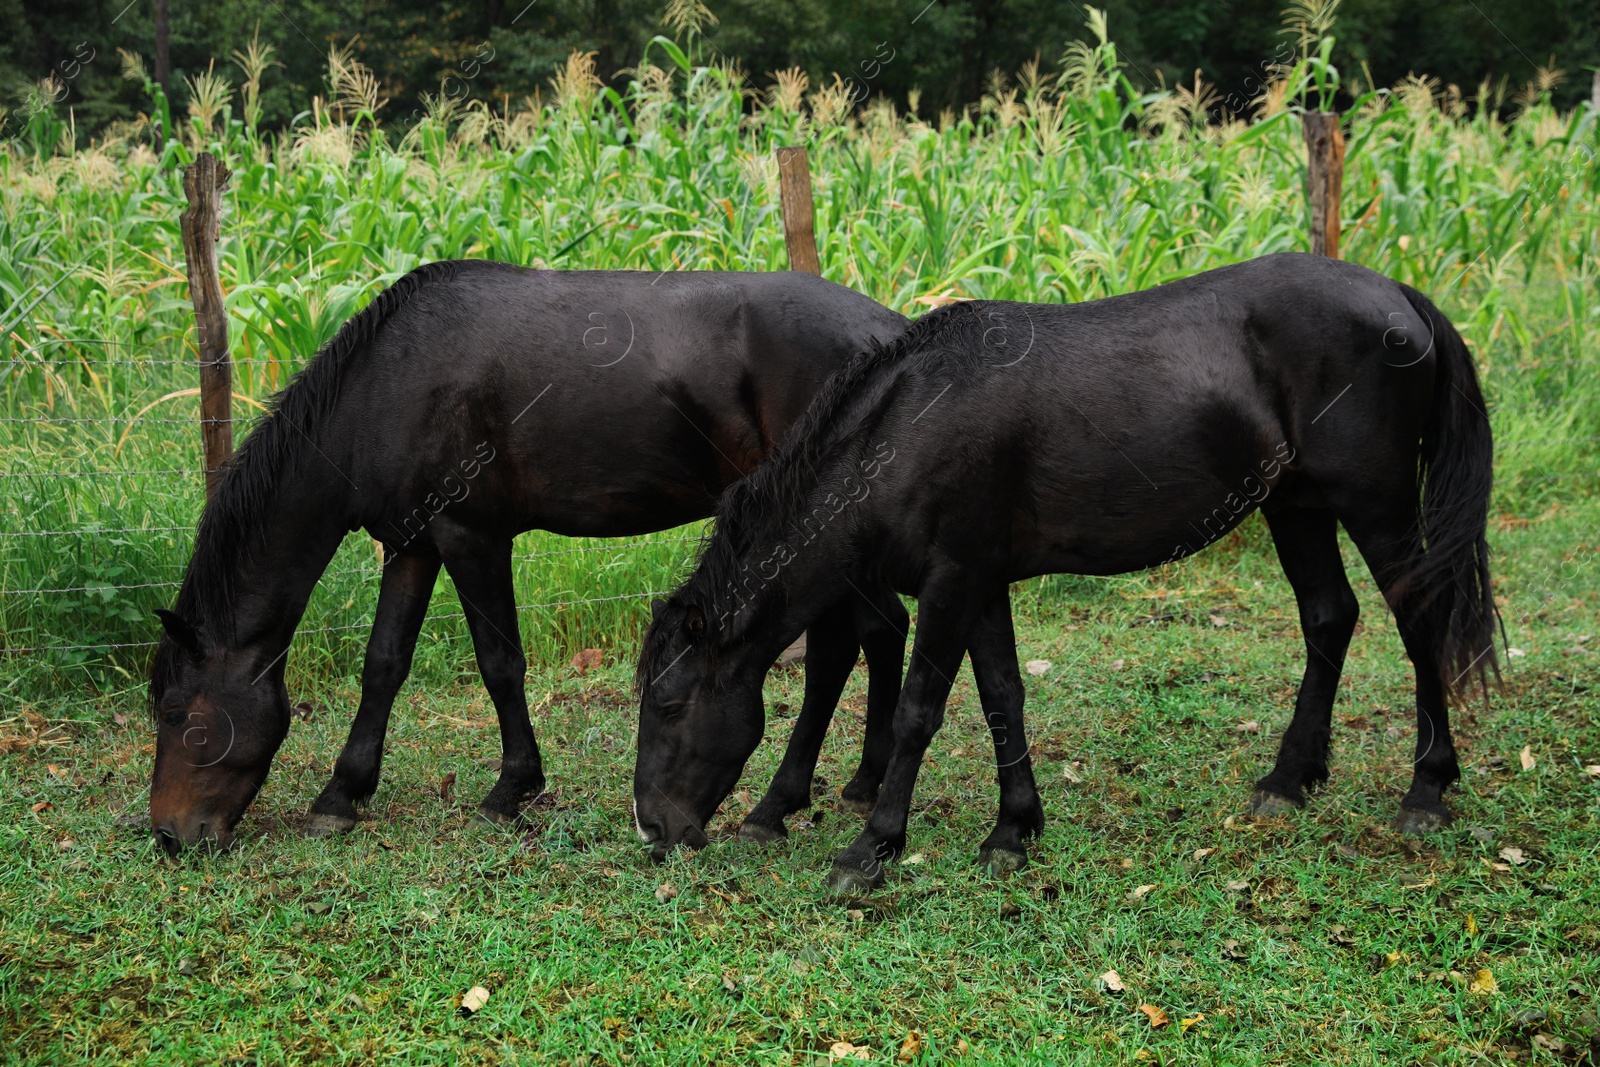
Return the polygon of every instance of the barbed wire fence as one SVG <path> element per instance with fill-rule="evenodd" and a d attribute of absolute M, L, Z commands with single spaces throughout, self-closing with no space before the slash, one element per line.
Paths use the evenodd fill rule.
<path fill-rule="evenodd" d="M 94 417 L 43 412 L 0 416 L 13 448 L 25 443 L 41 465 L 0 471 L 0 513 L 6 521 L 0 528 L 0 658 L 33 657 L 52 670 L 81 666 L 96 657 L 109 657 L 129 682 L 123 693 L 140 688 L 139 667 L 157 643 L 151 609 L 170 603 L 179 587 L 198 515 L 205 476 L 216 460 L 196 466 L 169 465 L 126 469 L 113 466 L 56 467 L 63 454 L 39 442 L 18 442 L 13 436 L 34 429 L 78 434 L 88 427 L 103 427 L 114 442 L 110 459 L 120 458 L 127 443 L 139 440 L 129 456 L 143 456 L 173 442 L 135 439 L 139 428 L 253 423 L 260 413 L 240 413 L 234 399 L 259 408 L 264 398 L 229 397 L 228 417 L 174 417 L 150 413 L 162 401 L 201 393 L 190 387 L 143 404 L 130 400 L 125 411 Z M 0 381 L 34 373 L 45 375 L 125 373 L 142 387 L 137 401 L 200 366 L 194 358 L 173 358 L 167 349 L 136 345 L 115 338 L 41 337 L 26 340 L 12 333 L 23 353 L 0 362 Z M 140 490 L 138 502 L 177 501 L 189 514 L 186 521 L 108 525 L 92 520 L 29 528 L 29 519 L 47 507 L 26 515 L 15 507 L 13 487 L 38 482 L 44 487 L 141 479 L 160 483 Z M 39 568 L 25 566 L 29 545 L 54 544 L 90 549 L 103 560 L 118 560 L 118 547 L 167 539 L 164 565 L 171 577 L 131 581 L 101 580 L 11 586 L 7 578 L 17 570 L 35 574 Z M 811 186 L 803 149 L 780 149 L 781 208 L 791 267 L 816 272 L 817 257 L 811 221 Z M 124 613 L 118 633 L 83 633 L 83 640 L 26 640 L 26 635 L 59 632 L 41 621 L 43 598 L 92 597 L 139 613 L 138 624 Z M 623 553 L 676 545 L 673 569 L 684 570 L 700 537 L 679 535 L 518 552 L 513 561 L 536 568 L 558 558 L 609 555 L 608 567 Z M 518 612 L 532 615 L 665 596 L 669 589 L 642 589 L 596 596 L 570 595 L 518 604 Z M 349 591 L 346 579 L 373 590 L 382 568 L 376 552 L 361 553 L 366 562 L 329 568 L 318 585 Z M 1554 446 L 1576 456 L 1593 449 L 1600 436 L 1575 435 L 1497 442 L 1500 457 L 1522 450 Z M 1577 357 L 1490 365 L 1491 375 L 1535 374 L 1600 363 L 1600 357 Z M 359 636 L 371 622 L 331 622 L 327 614 L 296 631 L 296 641 L 329 634 Z M 464 627 L 439 626 L 465 617 L 461 611 L 439 611 L 428 616 L 423 631 L 431 640 L 460 641 L 469 637 Z M 1560 281 L 1501 282 L 1456 288 L 1457 298 L 1506 290 L 1554 290 L 1574 283 Z M 276 388 L 301 365 L 275 359 L 226 357 L 231 368 L 266 368 Z M 1600 477 L 1595 468 L 1549 470 L 1541 467 L 1527 478 L 1557 484 Z M 100 358 L 45 355 L 66 345 L 104 349 Z M 106 574 L 119 578 L 115 563 Z"/>

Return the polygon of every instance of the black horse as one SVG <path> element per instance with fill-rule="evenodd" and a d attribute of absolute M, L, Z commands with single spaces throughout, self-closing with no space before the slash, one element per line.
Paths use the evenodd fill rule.
<path fill-rule="evenodd" d="M 509 820 L 545 782 L 524 693 L 525 666 L 512 587 L 513 536 L 535 527 L 573 536 L 636 536 L 708 516 L 725 487 L 754 469 L 793 425 L 826 378 L 866 346 L 903 333 L 906 319 L 845 288 L 802 273 L 549 272 L 471 260 L 428 265 L 401 278 L 346 324 L 285 390 L 230 462 L 199 524 L 193 557 L 155 657 L 149 693 L 158 728 L 150 811 L 153 828 L 169 854 L 202 840 L 223 846 L 264 780 L 291 721 L 283 662 L 311 591 L 346 533 L 364 527 L 385 546 L 385 565 L 356 718 L 331 780 L 311 809 L 311 832 L 347 830 L 378 784 L 387 715 L 405 677 L 441 563 L 454 579 L 503 737 L 501 777 L 479 809 L 490 820 Z M 831 605 L 809 637 L 806 695 L 790 760 L 768 796 L 774 823 L 807 802 L 817 746 L 860 648 L 870 666 L 868 745 L 845 800 L 870 806 L 883 774 L 904 649 L 904 609 L 887 590 Z"/>
<path fill-rule="evenodd" d="M 964 653 L 968 652 L 999 765 L 1000 815 L 979 856 L 996 867 L 1019 867 L 1044 820 L 1026 743 L 1007 583 L 1046 573 L 1117 574 L 1197 553 L 1260 507 L 1299 605 L 1309 662 L 1275 768 L 1257 786 L 1252 809 L 1266 813 L 1304 804 L 1304 790 L 1326 779 L 1331 706 L 1358 613 L 1335 540 L 1342 522 L 1378 581 L 1415 667 L 1419 729 L 1413 780 L 1396 822 L 1416 833 L 1451 819 L 1441 794 L 1460 775 L 1446 720 L 1447 697 L 1469 676 L 1486 681 L 1495 624 L 1485 534 L 1493 444 L 1474 368 L 1459 334 L 1422 294 L 1356 265 L 1288 253 L 1228 267 L 1144 292 L 1069 307 L 974 301 L 929 313 L 895 343 L 863 355 L 823 391 L 789 440 L 755 474 L 724 495 L 713 535 L 692 578 L 658 610 L 646 638 L 638 678 L 642 708 L 634 795 L 639 829 L 660 855 L 706 820 L 733 786 L 762 732 L 761 677 L 772 656 L 842 594 L 884 582 L 919 599 L 914 651 L 892 725 L 894 747 L 881 793 L 860 837 L 834 861 L 831 889 L 850 896 L 880 884 L 883 863 L 902 851 L 914 781 Z"/>

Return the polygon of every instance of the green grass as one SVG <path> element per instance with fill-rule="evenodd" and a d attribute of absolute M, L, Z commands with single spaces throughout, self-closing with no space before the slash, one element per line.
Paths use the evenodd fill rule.
<path fill-rule="evenodd" d="M 1303 663 L 1293 602 L 1256 521 L 1197 560 L 1122 580 L 1050 579 L 1016 588 L 1021 655 L 1053 661 L 1048 674 L 1029 678 L 1029 727 L 1050 825 L 1022 876 L 998 882 L 975 869 L 974 852 L 993 814 L 992 755 L 969 676 L 963 673 L 916 792 L 908 860 L 856 911 L 824 899 L 823 875 L 859 823 L 819 799 L 817 821 L 766 852 L 725 839 L 656 868 L 633 837 L 628 809 L 634 713 L 626 655 L 586 677 L 555 669 L 529 679 L 556 800 L 517 834 L 475 825 L 471 808 L 492 783 L 497 735 L 481 689 L 410 686 L 400 698 L 383 786 L 362 826 L 345 840 L 302 840 L 296 830 L 329 769 L 357 694 L 337 683 L 296 689 L 319 706 L 313 721 L 295 726 L 232 854 L 162 862 L 143 828 L 150 738 L 134 698 L 95 707 L 63 727 L 29 712 L 4 724 L 15 753 L 1 760 L 0 1048 L 20 1062 L 821 1063 L 844 1040 L 889 1063 L 913 1029 L 924 1044 L 916 1062 L 942 1062 L 963 1041 L 972 1063 L 1571 1063 L 1600 1039 L 1599 782 L 1582 768 L 1600 761 L 1596 708 L 1600 583 L 1593 556 L 1595 505 L 1497 524 L 1493 537 L 1513 657 L 1491 707 L 1456 712 L 1464 779 L 1455 797 L 1458 825 L 1417 846 L 1386 829 L 1405 782 L 1414 735 L 1409 667 L 1372 584 L 1346 547 L 1364 613 L 1335 713 L 1334 780 L 1299 817 L 1255 822 L 1241 813 L 1252 782 L 1268 767 Z M 855 678 L 818 770 L 834 794 L 854 768 L 864 691 Z M 789 724 L 777 713 L 740 787 L 760 795 Z M 799 673 L 774 673 L 767 705 L 798 704 Z M 480 983 L 492 994 L 478 1016 L 461 1018 L 455 998 Z M 1109 968 L 1127 985 L 1119 996 L 1095 985 Z M 1162 1008 L 1173 1023 L 1153 1030 L 1140 1005 Z M 720 826 L 735 826 L 745 799 L 727 801 Z M 1495 993 L 1470 990 L 1481 970 L 1494 975 Z M 1520 866 L 1497 858 L 1503 847 L 1522 849 Z"/>
<path fill-rule="evenodd" d="M 21 1062 L 822 1062 L 841 1040 L 890 1061 L 916 1030 L 921 1059 L 1056 1063 L 1574 1063 L 1600 1035 L 1600 826 L 1595 646 L 1600 645 L 1600 507 L 1594 500 L 1600 421 L 1597 115 L 1532 102 L 1512 121 L 1463 112 L 1416 81 L 1350 116 L 1345 255 L 1430 293 L 1468 337 L 1490 400 L 1499 454 L 1492 537 L 1513 658 L 1492 704 L 1456 714 L 1464 768 L 1457 827 L 1415 847 L 1385 829 L 1406 778 L 1414 728 L 1408 666 L 1370 581 L 1357 582 L 1366 614 L 1335 713 L 1335 780 L 1300 817 L 1256 823 L 1241 814 L 1251 783 L 1268 768 L 1303 664 L 1294 608 L 1257 520 L 1192 562 L 1115 580 L 1050 578 L 1017 587 L 1020 651 L 1054 666 L 1028 682 L 1030 727 L 1050 825 L 1027 873 L 995 882 L 972 866 L 994 808 L 990 746 L 965 674 L 918 789 L 908 862 L 859 910 L 824 902 L 822 876 L 857 826 L 824 798 L 787 847 L 757 852 L 724 840 L 656 869 L 634 841 L 628 810 L 635 707 L 629 689 L 644 591 L 669 588 L 693 555 L 682 530 L 632 545 L 525 535 L 516 579 L 533 670 L 528 685 L 557 798 L 516 835 L 481 828 L 469 816 L 492 782 L 497 738 L 446 581 L 395 719 L 385 780 L 366 823 L 344 841 L 302 840 L 301 815 L 323 784 L 357 698 L 352 680 L 375 597 L 376 557 L 365 538 L 350 538 L 318 588 L 290 659 L 290 692 L 319 710 L 294 728 L 233 853 L 160 863 L 144 828 L 151 744 L 141 699 L 153 608 L 171 602 L 202 500 L 199 476 L 147 473 L 200 466 L 193 397 L 193 345 L 178 233 L 179 165 L 207 146 L 234 168 L 220 254 L 241 394 L 259 403 L 379 288 L 419 262 L 464 254 L 548 267 L 779 269 L 785 264 L 771 149 L 809 146 L 824 274 L 912 314 L 947 295 L 1069 302 L 1124 291 L 1306 242 L 1301 133 L 1293 112 L 1222 125 L 1129 91 L 1105 51 L 1069 93 L 1025 86 L 966 116 L 899 116 L 878 104 L 841 120 L 829 100 L 747 107 L 739 79 L 663 48 L 626 94 L 588 92 L 575 74 L 550 102 L 504 112 L 435 110 L 402 137 L 352 110 L 267 137 L 225 111 L 218 124 L 189 119 L 153 154 L 146 136 L 61 155 L 60 115 L 32 115 L 28 138 L 0 155 L 0 655 L 0 1058 Z M 848 779 L 860 741 L 861 680 L 856 679 L 819 769 L 832 792 Z M 742 786 L 759 794 L 788 727 L 777 717 Z M 799 674 L 769 678 L 768 708 L 798 704 Z M 606 651 L 604 668 L 581 678 L 565 662 L 584 646 Z M 463 1019 L 455 999 L 479 983 L 492 991 L 484 1011 Z M 1120 996 L 1095 986 L 1109 968 L 1127 984 Z M 1152 1029 L 1143 1003 L 1174 1020 Z M 1487 969 L 1498 990 L 1468 988 Z"/>

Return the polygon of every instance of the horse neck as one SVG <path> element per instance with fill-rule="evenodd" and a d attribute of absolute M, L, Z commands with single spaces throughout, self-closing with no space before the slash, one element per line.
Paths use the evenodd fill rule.
<path fill-rule="evenodd" d="M 303 615 L 311 594 L 350 526 L 345 514 L 349 487 L 337 479 L 326 480 L 299 470 L 266 501 L 257 504 L 253 535 L 245 547 L 236 546 L 231 558 L 202 560 L 197 556 L 186 585 L 201 571 L 224 575 L 225 599 L 213 595 L 205 615 L 223 614 L 221 619 L 206 617 L 200 620 L 229 651 L 246 654 L 245 661 L 281 665 L 282 657 Z"/>
<path fill-rule="evenodd" d="M 851 575 L 861 561 L 855 530 L 866 519 L 865 506 L 871 492 L 853 498 L 840 487 L 830 487 L 830 477 L 826 475 L 806 495 L 807 507 L 776 528 L 761 532 L 742 555 L 736 577 L 724 591 L 719 610 L 728 621 L 725 643 L 747 647 L 752 661 L 765 667 L 829 606 L 856 591 Z M 865 489 L 868 483 L 859 478 L 853 483 Z"/>

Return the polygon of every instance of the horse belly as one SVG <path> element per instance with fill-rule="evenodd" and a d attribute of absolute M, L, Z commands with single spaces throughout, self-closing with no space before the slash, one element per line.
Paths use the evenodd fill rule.
<path fill-rule="evenodd" d="M 1270 487 L 1258 479 L 1235 487 L 1207 481 L 1185 487 L 1124 484 L 1113 491 L 1076 496 L 1078 505 L 1061 508 L 1053 514 L 1044 514 L 1023 563 L 1028 573 L 1122 574 L 1158 566 L 1198 553 L 1223 538 L 1258 508 Z"/>

